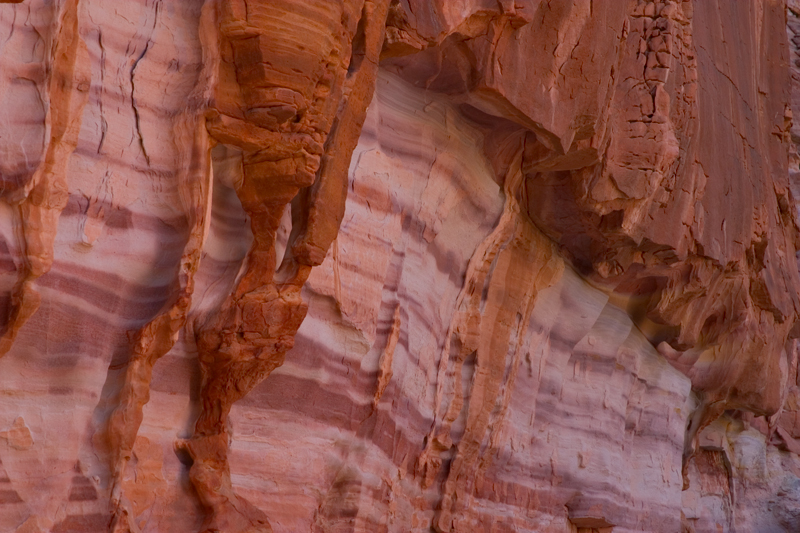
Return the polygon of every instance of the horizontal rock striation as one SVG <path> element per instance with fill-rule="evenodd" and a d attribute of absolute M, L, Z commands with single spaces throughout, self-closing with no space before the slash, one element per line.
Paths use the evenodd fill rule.
<path fill-rule="evenodd" d="M 788 532 L 800 529 L 800 375 L 798 371 L 798 147 L 800 6 L 797 2 L 513 0 L 221 0 L 101 2 L 97 0 L 0 0 L 0 395 L 0 531 L 153 533 L 376 532 Z"/>

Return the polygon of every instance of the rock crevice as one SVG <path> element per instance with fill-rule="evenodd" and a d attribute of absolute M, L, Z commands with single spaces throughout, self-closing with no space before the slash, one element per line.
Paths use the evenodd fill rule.
<path fill-rule="evenodd" d="M 797 2 L 513 0 L 251 0 L 176 2 L 137 0 L 110 8 L 97 0 L 1 1 L 0 59 L 0 303 L 4 310 L 0 346 L 0 531 L 232 532 L 305 531 L 677 531 L 796 530 L 800 523 L 791 503 L 800 500 L 800 432 L 797 345 L 799 313 L 796 125 L 800 31 Z"/>

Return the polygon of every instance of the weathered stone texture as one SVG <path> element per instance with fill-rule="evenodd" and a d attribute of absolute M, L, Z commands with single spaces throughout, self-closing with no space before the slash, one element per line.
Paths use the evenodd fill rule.
<path fill-rule="evenodd" d="M 707 0 L 185 0 L 0 0 L 0 461 L 0 531 L 35 532 L 538 532 L 792 532 L 800 529 L 800 424 L 798 224 L 800 117 L 800 2 Z"/>

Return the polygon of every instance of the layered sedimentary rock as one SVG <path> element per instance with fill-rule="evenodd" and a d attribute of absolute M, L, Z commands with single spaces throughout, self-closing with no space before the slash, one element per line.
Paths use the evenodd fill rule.
<path fill-rule="evenodd" d="M 618 532 L 795 531 L 800 527 L 800 393 L 798 388 L 797 135 L 798 6 L 781 2 L 516 0 L 160 1 L 28 0 L 0 6 L 0 148 L 3 325 L 0 354 L 0 531 L 227 532 L 453 531 Z"/>

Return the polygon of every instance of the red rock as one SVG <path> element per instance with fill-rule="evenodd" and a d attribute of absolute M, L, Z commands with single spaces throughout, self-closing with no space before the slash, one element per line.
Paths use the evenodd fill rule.
<path fill-rule="evenodd" d="M 798 134 L 791 118 L 800 115 L 800 6 L 795 2 L 662 1 L 410 0 L 131 2 L 0 0 L 0 30 L 0 301 L 5 311 L 0 340 L 0 531 L 231 532 L 584 531 L 797 531 L 800 526 L 800 397 L 797 350 L 800 298 L 797 255 Z"/>

